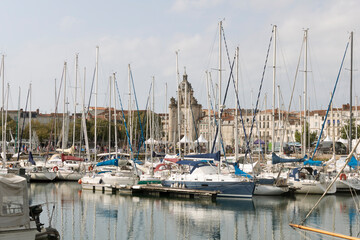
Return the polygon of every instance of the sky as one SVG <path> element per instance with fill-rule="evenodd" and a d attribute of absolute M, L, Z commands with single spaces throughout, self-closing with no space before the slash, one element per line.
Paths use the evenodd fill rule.
<path fill-rule="evenodd" d="M 301 55 L 291 110 L 299 110 L 299 95 L 303 101 L 304 81 L 304 56 L 301 52 L 304 30 L 308 28 L 308 88 L 307 95 L 310 109 L 325 109 L 329 103 L 330 95 L 338 75 L 341 63 L 351 31 L 354 31 L 353 105 L 359 92 L 359 45 L 360 1 L 354 0 L 305 0 L 301 1 L 291 0 L 241 0 L 182 0 L 134 1 L 112 0 L 103 1 L 85 0 L 72 1 L 24 0 L 2 0 L 0 4 L 2 11 L 0 15 L 0 53 L 4 55 L 5 85 L 9 84 L 8 109 L 13 110 L 17 109 L 20 94 L 20 107 L 25 109 L 28 89 L 32 84 L 31 109 L 38 109 L 43 113 L 55 112 L 55 91 L 59 91 L 65 61 L 68 67 L 66 76 L 68 111 L 73 112 L 75 100 L 75 54 L 79 55 L 79 81 L 77 91 L 77 110 L 81 105 L 81 93 L 84 91 L 86 106 L 91 95 L 90 105 L 94 106 L 95 96 L 91 92 L 96 55 L 96 46 L 99 46 L 99 71 L 98 106 L 107 107 L 109 103 L 109 78 L 115 72 L 124 109 L 128 108 L 128 64 L 130 64 L 139 108 L 145 109 L 152 78 L 155 78 L 155 112 L 165 112 L 171 97 L 176 97 L 176 51 L 178 51 L 179 71 L 181 76 L 186 71 L 198 102 L 207 109 L 206 71 L 210 72 L 214 89 L 219 81 L 218 67 L 219 37 L 219 21 L 222 21 L 229 56 L 232 62 L 236 47 L 239 47 L 239 98 L 242 109 L 254 107 L 258 93 L 273 25 L 277 25 L 276 50 L 276 86 L 280 86 L 280 104 L 282 109 L 288 109 L 299 59 Z M 348 49 L 334 98 L 334 106 L 338 107 L 349 102 L 350 82 L 350 52 Z M 273 77 L 273 40 L 269 53 L 259 103 L 259 109 L 271 108 Z M 230 69 L 224 41 L 222 41 L 222 96 L 224 96 L 226 85 L 230 75 Z M 225 105 L 230 108 L 235 106 L 234 88 L 230 85 L 229 92 Z M 63 96 L 61 91 L 58 113 L 63 111 Z M 278 107 L 279 96 L 276 92 L 276 107 Z M 82 87 L 85 75 L 85 91 Z"/>

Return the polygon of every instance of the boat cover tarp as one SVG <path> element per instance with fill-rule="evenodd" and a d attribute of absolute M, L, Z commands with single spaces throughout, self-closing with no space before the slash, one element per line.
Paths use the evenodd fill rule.
<path fill-rule="evenodd" d="M 240 176 L 246 177 L 250 179 L 254 178 L 249 174 L 243 171 L 239 168 L 238 163 L 234 163 L 235 175 Z"/>
<path fill-rule="evenodd" d="M 307 160 L 307 156 L 306 154 L 303 158 L 297 159 L 292 159 L 282 158 L 278 156 L 273 152 L 272 155 L 272 163 L 274 164 L 283 163 L 300 162 L 304 162 L 306 158 Z"/>
<path fill-rule="evenodd" d="M 359 167 L 360 165 L 360 161 L 356 160 L 357 159 L 353 156 L 352 156 L 350 161 L 348 162 L 348 166 L 350 166 L 350 167 L 355 169 Z"/>
<path fill-rule="evenodd" d="M 27 190 L 27 182 L 25 178 L 12 174 L 5 174 L 0 176 L 0 232 L 6 228 L 15 227 L 19 227 L 30 224 L 29 209 L 29 202 Z"/>
<path fill-rule="evenodd" d="M 213 159 L 217 161 L 220 161 L 220 151 L 219 151 L 215 153 L 196 154 L 192 155 L 187 155 L 183 157 L 188 158 L 205 159 Z"/>
<path fill-rule="evenodd" d="M 29 154 L 29 158 L 28 160 L 32 165 L 36 165 L 36 164 L 33 158 L 32 152 L 30 150 Z"/>
<path fill-rule="evenodd" d="M 113 165 L 114 166 L 118 166 L 118 159 L 111 159 L 113 160 L 108 160 L 101 162 L 97 163 L 96 166 L 109 166 Z"/>
<path fill-rule="evenodd" d="M 317 161 L 310 159 L 305 161 L 304 162 L 303 164 L 305 165 L 316 166 L 322 166 L 323 164 L 323 162 L 321 161 Z"/>
<path fill-rule="evenodd" d="M 75 161 L 84 161 L 84 159 L 82 158 L 72 156 L 63 154 L 61 156 L 62 161 L 70 160 Z"/>

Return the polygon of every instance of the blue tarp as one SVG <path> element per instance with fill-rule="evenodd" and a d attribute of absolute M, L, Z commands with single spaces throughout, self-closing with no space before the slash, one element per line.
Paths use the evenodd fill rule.
<path fill-rule="evenodd" d="M 239 170 L 238 163 L 234 163 L 235 173 L 235 175 L 240 176 L 246 177 L 250 179 L 254 178 L 249 174 L 245 172 L 240 169 Z"/>
<path fill-rule="evenodd" d="M 304 165 L 317 166 L 322 166 L 323 164 L 323 162 L 321 161 L 317 161 L 310 159 L 306 161 L 304 161 Z"/>
<path fill-rule="evenodd" d="M 109 160 L 97 163 L 96 167 L 97 166 L 109 166 L 111 165 L 118 166 L 118 159 L 111 159 L 113 160 Z"/>
<path fill-rule="evenodd" d="M 183 157 L 190 158 L 198 158 L 209 159 L 213 159 L 217 161 L 220 161 L 220 151 L 219 151 L 215 153 L 198 154 L 194 155 L 187 155 Z"/>
<path fill-rule="evenodd" d="M 300 162 L 304 162 L 307 157 L 307 156 L 306 154 L 303 158 L 299 159 L 286 159 L 285 157 L 285 159 L 278 156 L 273 152 L 272 155 L 272 164 L 283 163 Z"/>
<path fill-rule="evenodd" d="M 356 159 L 354 156 L 352 156 L 350 161 L 348 162 L 348 166 L 350 166 L 350 167 L 355 169 L 356 168 L 360 166 L 360 162 L 357 160 Z"/>

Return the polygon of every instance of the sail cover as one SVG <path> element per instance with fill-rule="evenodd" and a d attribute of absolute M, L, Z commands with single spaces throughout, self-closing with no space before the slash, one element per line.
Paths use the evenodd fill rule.
<path fill-rule="evenodd" d="M 278 156 L 273 152 L 272 155 L 272 163 L 274 164 L 283 163 L 300 162 L 304 162 L 306 158 L 307 160 L 307 156 L 306 154 L 303 158 L 297 159 L 290 159 L 282 158 Z"/>

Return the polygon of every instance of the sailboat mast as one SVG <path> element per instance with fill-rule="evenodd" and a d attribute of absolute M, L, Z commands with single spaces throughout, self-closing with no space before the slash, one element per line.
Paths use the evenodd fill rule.
<path fill-rule="evenodd" d="M 32 84 L 30 83 L 29 89 L 30 93 L 29 106 L 29 151 L 32 152 L 32 123 L 31 125 L 32 119 L 31 105 L 32 103 Z M 6 138 L 6 127 L 5 129 L 5 140 Z"/>
<path fill-rule="evenodd" d="M 169 123 L 168 119 L 167 104 L 167 83 L 165 83 L 165 121 L 167 128 L 165 132 L 165 154 L 167 154 L 168 143 L 168 139 Z"/>
<path fill-rule="evenodd" d="M 304 120 L 303 129 L 304 127 L 303 136 L 302 154 L 305 155 L 306 153 L 306 143 L 307 143 L 306 139 L 307 117 L 307 56 L 308 40 L 307 42 L 308 34 L 308 29 L 305 29 L 304 32 L 305 49 L 304 58 Z"/>
<path fill-rule="evenodd" d="M 130 144 L 132 144 L 132 126 L 132 108 L 131 103 L 132 105 L 131 90 L 130 73 L 131 73 L 130 64 L 128 64 L 128 77 L 129 95 L 128 110 L 129 108 L 128 114 L 129 124 Z M 130 159 L 133 159 L 133 154 L 131 150 L 130 151 L 130 146 L 129 144 Z"/>
<path fill-rule="evenodd" d="M 97 157 L 97 109 L 98 91 L 98 64 L 99 46 L 96 46 L 96 73 L 95 96 L 95 123 L 94 142 L 94 161 L 96 161 Z"/>
<path fill-rule="evenodd" d="M 185 135 L 184 154 L 185 155 L 186 155 L 188 148 L 187 150 L 188 144 L 187 140 L 188 138 L 188 116 L 188 100 L 187 102 L 188 95 L 187 97 L 188 90 L 188 86 L 186 82 L 184 82 L 185 84 L 185 98 L 184 100 L 185 104 L 184 108 L 185 116 L 185 122 L 184 126 L 185 132 L 184 137 Z M 185 73 L 186 75 L 186 70 Z"/>
<path fill-rule="evenodd" d="M 180 144 L 181 137 L 181 133 L 180 116 L 180 93 L 179 78 L 178 61 L 178 51 L 176 51 L 176 67 L 177 85 L 177 118 L 178 132 L 178 136 L 179 142 L 178 140 L 179 146 L 179 156 L 181 156 L 181 142 Z M 173 147 L 176 149 L 176 146 Z"/>
<path fill-rule="evenodd" d="M 352 116 L 352 89 L 353 71 L 353 33 L 352 31 L 350 36 L 351 40 L 351 54 L 350 71 L 350 114 L 349 131 L 349 144 L 348 151 L 350 152 L 352 148 L 352 121 L 353 123 Z"/>
<path fill-rule="evenodd" d="M 76 54 L 75 63 L 75 80 L 74 97 L 74 107 L 73 124 L 73 141 L 72 146 L 75 146 L 75 131 L 76 117 L 76 113 L 77 97 L 77 85 L 78 79 L 77 81 L 78 75 L 78 54 Z"/>
<path fill-rule="evenodd" d="M 154 77 L 153 75 L 152 82 L 152 103 L 151 120 L 151 130 L 150 134 L 151 144 L 151 154 L 150 152 L 151 160 L 151 174 L 152 176 L 154 172 L 153 165 L 153 159 L 154 143 L 155 143 L 154 138 L 154 106 L 155 106 L 154 101 Z"/>
<path fill-rule="evenodd" d="M 15 153 L 17 153 L 18 147 L 17 148 L 19 139 L 20 132 L 19 134 L 20 128 L 19 129 L 20 117 L 20 100 L 21 92 L 21 88 L 19 87 L 18 105 L 17 123 L 16 126 L 17 130 L 16 131 L 15 146 Z"/>
<path fill-rule="evenodd" d="M 236 105 L 235 110 L 235 162 L 237 161 L 238 157 L 238 105 L 237 96 L 235 96 L 235 101 Z M 239 47 L 237 47 L 236 50 L 236 94 L 238 94 L 238 89 L 239 71 Z"/>
<path fill-rule="evenodd" d="M 62 153 L 64 153 L 65 145 L 65 120 L 66 104 L 66 68 L 67 64 L 68 63 L 64 62 L 64 84 L 63 101 L 63 114 L 62 131 Z"/>
<path fill-rule="evenodd" d="M 4 118 L 4 108 L 5 94 L 4 77 L 4 55 L 2 55 L 2 63 L 1 67 L 2 73 L 1 71 L 2 79 L 2 107 L 1 111 L 2 117 L 2 153 L 5 153 L 6 144 L 5 143 L 5 138 L 4 123 L 5 119 Z M 4 156 L 1 157 L 3 157 L 3 161 L 5 161 Z"/>
<path fill-rule="evenodd" d="M 277 26 L 275 25 L 274 24 L 273 29 L 274 42 L 273 55 L 273 89 L 272 108 L 272 152 L 276 151 L 275 150 L 275 87 L 276 81 L 275 83 L 276 77 L 276 32 Z"/>
<path fill-rule="evenodd" d="M 118 150 L 117 133 L 117 117 L 116 104 L 116 100 L 115 83 L 116 79 L 115 72 L 113 74 L 113 89 L 114 105 L 114 128 L 115 144 L 115 156 L 117 160 L 118 154 Z"/>
<path fill-rule="evenodd" d="M 219 127 L 219 131 L 218 140 L 219 138 L 218 145 L 219 151 L 221 152 L 221 112 L 221 92 L 222 74 L 222 34 L 222 21 L 220 21 L 219 24 L 219 63 L 219 73 L 218 71 L 219 77 L 219 86 L 218 106 L 218 117 L 219 121 L 218 122 Z M 221 159 L 220 161 L 219 168 L 219 173 L 220 171 Z"/>
<path fill-rule="evenodd" d="M 109 124 L 108 122 L 109 129 L 108 133 L 109 137 L 108 136 L 109 142 L 109 147 L 108 151 L 109 155 L 109 159 L 110 159 L 110 155 L 111 151 L 110 152 L 111 146 L 111 111 L 112 113 L 111 108 L 111 96 L 112 98 L 111 92 L 112 80 L 110 75 L 109 80 L 109 113 L 108 120 Z"/>
<path fill-rule="evenodd" d="M 283 138 L 281 136 L 281 115 L 280 98 L 280 85 L 276 86 L 278 87 L 278 119 L 279 117 L 278 121 L 277 136 L 279 137 L 280 141 L 279 145 L 280 147 L 279 152 L 282 152 L 283 148 L 282 147 L 282 142 Z"/>

